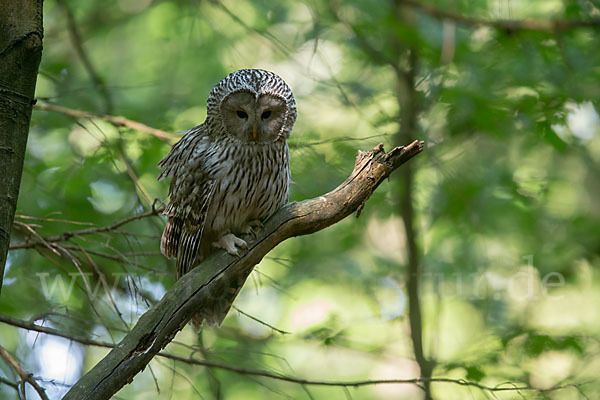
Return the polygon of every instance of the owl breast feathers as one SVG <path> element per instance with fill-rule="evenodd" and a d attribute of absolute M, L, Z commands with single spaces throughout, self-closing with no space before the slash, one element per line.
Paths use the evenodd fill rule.
<path fill-rule="evenodd" d="M 166 257 L 177 257 L 177 278 L 181 277 L 218 248 L 223 248 L 231 254 L 237 254 L 240 247 L 244 248 L 247 244 L 238 235 L 252 232 L 252 228 L 275 213 L 288 199 L 290 177 L 288 139 L 296 118 L 295 102 L 291 90 L 279 76 L 269 71 L 253 69 L 244 69 L 232 73 L 219 82 L 211 92 L 207 102 L 207 117 L 204 123 L 186 132 L 183 137 L 159 163 L 162 171 L 158 179 L 170 177 L 169 203 L 164 212 L 167 221 L 161 240 L 161 250 Z M 243 279 L 236 289 L 214 299 L 210 310 L 202 310 L 193 320 L 197 327 L 204 321 L 220 325 L 243 283 Z"/>

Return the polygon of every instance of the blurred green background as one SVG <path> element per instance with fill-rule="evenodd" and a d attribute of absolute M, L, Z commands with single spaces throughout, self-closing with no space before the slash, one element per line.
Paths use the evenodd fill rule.
<path fill-rule="evenodd" d="M 254 271 L 234 305 L 245 313 L 288 333 L 282 334 L 233 309 L 221 328 L 205 328 L 199 336 L 187 326 L 165 351 L 240 367 L 320 381 L 418 378 L 419 370 L 411 340 L 407 271 L 412 253 L 419 269 L 424 357 L 434 363 L 433 376 L 476 382 L 492 387 L 528 386 L 539 389 L 586 383 L 558 390 L 492 392 L 450 383 L 432 383 L 431 396 L 437 399 L 594 398 L 600 391 L 600 200 L 600 39 L 598 27 L 543 31 L 512 29 L 440 18 L 440 14 L 398 1 L 338 0 L 266 1 L 46 0 L 44 52 L 37 84 L 38 103 L 125 117 L 171 133 L 186 130 L 204 121 L 209 90 L 225 75 L 240 68 L 265 68 L 282 76 L 295 93 L 299 116 L 291 138 L 292 202 L 318 196 L 336 187 L 351 172 L 356 152 L 383 143 L 387 149 L 415 138 L 426 141 L 426 150 L 377 189 L 358 219 L 351 217 L 317 234 L 290 239 L 273 250 Z M 72 336 L 117 343 L 145 310 L 158 301 L 175 280 L 174 263 L 159 254 L 159 238 L 164 222 L 160 216 L 131 221 L 114 232 L 72 238 L 54 253 L 43 246 L 11 250 L 0 301 L 0 314 L 50 327 Z M 114 126 L 101 118 L 76 118 L 37 108 L 33 114 L 13 240 L 17 244 L 88 227 L 68 221 L 104 226 L 149 209 L 154 198 L 166 201 L 168 182 L 156 182 L 157 164 L 173 143 L 140 131 Z M 262 399 L 266 398 L 367 399 L 420 399 L 425 395 L 418 386 L 406 384 L 372 385 L 356 388 L 304 385 L 157 358 L 115 397 L 122 399 Z M 51 398 L 58 398 L 108 350 L 0 324 L 0 340 L 40 381 Z M 425 4 L 479 21 L 509 19 L 522 21 L 583 20 L 600 17 L 600 1 L 589 0 L 444 0 Z M 0 361 L 0 376 L 16 382 L 12 369 Z M 18 398 L 13 388 L 0 384 L 0 398 Z M 407 205 L 414 213 L 413 225 L 403 219 Z M 406 247 L 414 238 L 417 249 Z"/>

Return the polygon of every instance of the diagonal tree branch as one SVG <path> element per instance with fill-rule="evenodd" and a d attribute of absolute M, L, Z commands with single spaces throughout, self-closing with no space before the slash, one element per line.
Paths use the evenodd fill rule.
<path fill-rule="evenodd" d="M 113 395 L 139 372 L 164 348 L 195 314 L 209 307 L 214 297 L 241 286 L 253 268 L 274 246 L 291 237 L 308 234 L 321 230 L 343 219 L 364 205 L 375 189 L 397 168 L 423 150 L 423 142 L 415 141 L 408 146 L 396 148 L 386 153 L 381 144 L 369 152 L 359 152 L 354 169 L 346 181 L 332 191 L 322 196 L 301 202 L 287 204 L 266 222 L 263 230 L 244 255 L 238 258 L 219 252 L 206 260 L 175 283 L 159 303 L 141 317 L 136 325 L 120 344 L 75 384 L 63 399 L 106 399 Z"/>

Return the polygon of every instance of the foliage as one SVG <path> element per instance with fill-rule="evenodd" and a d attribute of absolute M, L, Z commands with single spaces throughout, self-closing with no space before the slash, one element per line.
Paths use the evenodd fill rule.
<path fill-rule="evenodd" d="M 408 7 L 415 24 L 402 23 L 393 2 L 347 1 L 232 1 L 176 2 L 156 0 L 45 1 L 45 43 L 36 96 L 40 103 L 123 116 L 169 132 L 185 131 L 204 120 L 207 93 L 225 74 L 243 67 L 268 68 L 285 78 L 297 97 L 298 120 L 291 139 L 292 202 L 317 196 L 340 184 L 351 169 L 357 149 L 366 150 L 381 142 L 388 148 L 398 141 L 398 85 L 394 62 L 403 67 L 407 60 L 398 57 L 398 43 L 417 50 L 418 137 L 429 146 L 418 160 L 412 196 L 417 218 L 417 239 L 422 258 L 423 341 L 426 355 L 437 362 L 433 376 L 473 381 L 489 387 L 529 386 L 540 389 L 569 384 L 587 384 L 553 391 L 511 391 L 494 393 L 499 398 L 577 398 L 599 392 L 599 344 L 600 160 L 600 38 L 597 27 L 549 31 L 509 29 L 442 20 L 418 7 Z M 405 278 L 407 252 L 396 178 L 376 191 L 359 218 L 347 219 L 324 231 L 282 243 L 255 269 L 235 305 L 221 328 L 205 328 L 199 336 L 188 326 L 165 351 L 251 369 L 322 381 L 413 378 L 419 376 L 409 335 Z M 76 337 L 115 343 L 174 282 L 174 263 L 160 255 L 158 246 L 163 220 L 157 216 L 138 219 L 111 232 L 73 237 L 53 245 L 11 250 L 0 303 L 0 314 L 36 322 Z M 12 245 L 94 226 L 103 226 L 152 209 L 153 198 L 165 200 L 169 183 L 156 181 L 157 164 L 171 144 L 147 133 L 112 125 L 102 118 L 79 119 L 39 109 L 33 114 Z M 214 368 L 209 369 L 157 357 L 143 373 L 117 394 L 121 398 L 246 398 L 416 398 L 422 393 L 415 385 L 382 385 L 351 388 L 303 385 Z M 57 397 L 107 351 L 1 324 L 0 340 L 41 382 L 51 397 Z M 585 20 L 600 15 L 596 1 L 523 1 L 432 2 L 427 4 L 478 20 Z M 449 383 L 434 383 L 432 396 L 445 399 L 488 398 L 490 392 Z M 86 67 L 68 28 L 68 9 L 94 71 Z M 9 366 L 0 363 L 0 375 L 15 381 Z M 0 385 L 3 399 L 16 396 L 12 387 Z M 280 334 L 245 314 L 285 331 Z"/>

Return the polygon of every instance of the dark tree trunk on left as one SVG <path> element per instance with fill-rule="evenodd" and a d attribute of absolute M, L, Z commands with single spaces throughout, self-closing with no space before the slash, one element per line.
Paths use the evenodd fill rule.
<path fill-rule="evenodd" d="M 42 15 L 43 0 L 0 0 L 0 290 L 9 246 L 11 228 L 14 217 L 22 172 L 25 152 L 39 64 L 41 59 L 43 34 Z"/>

